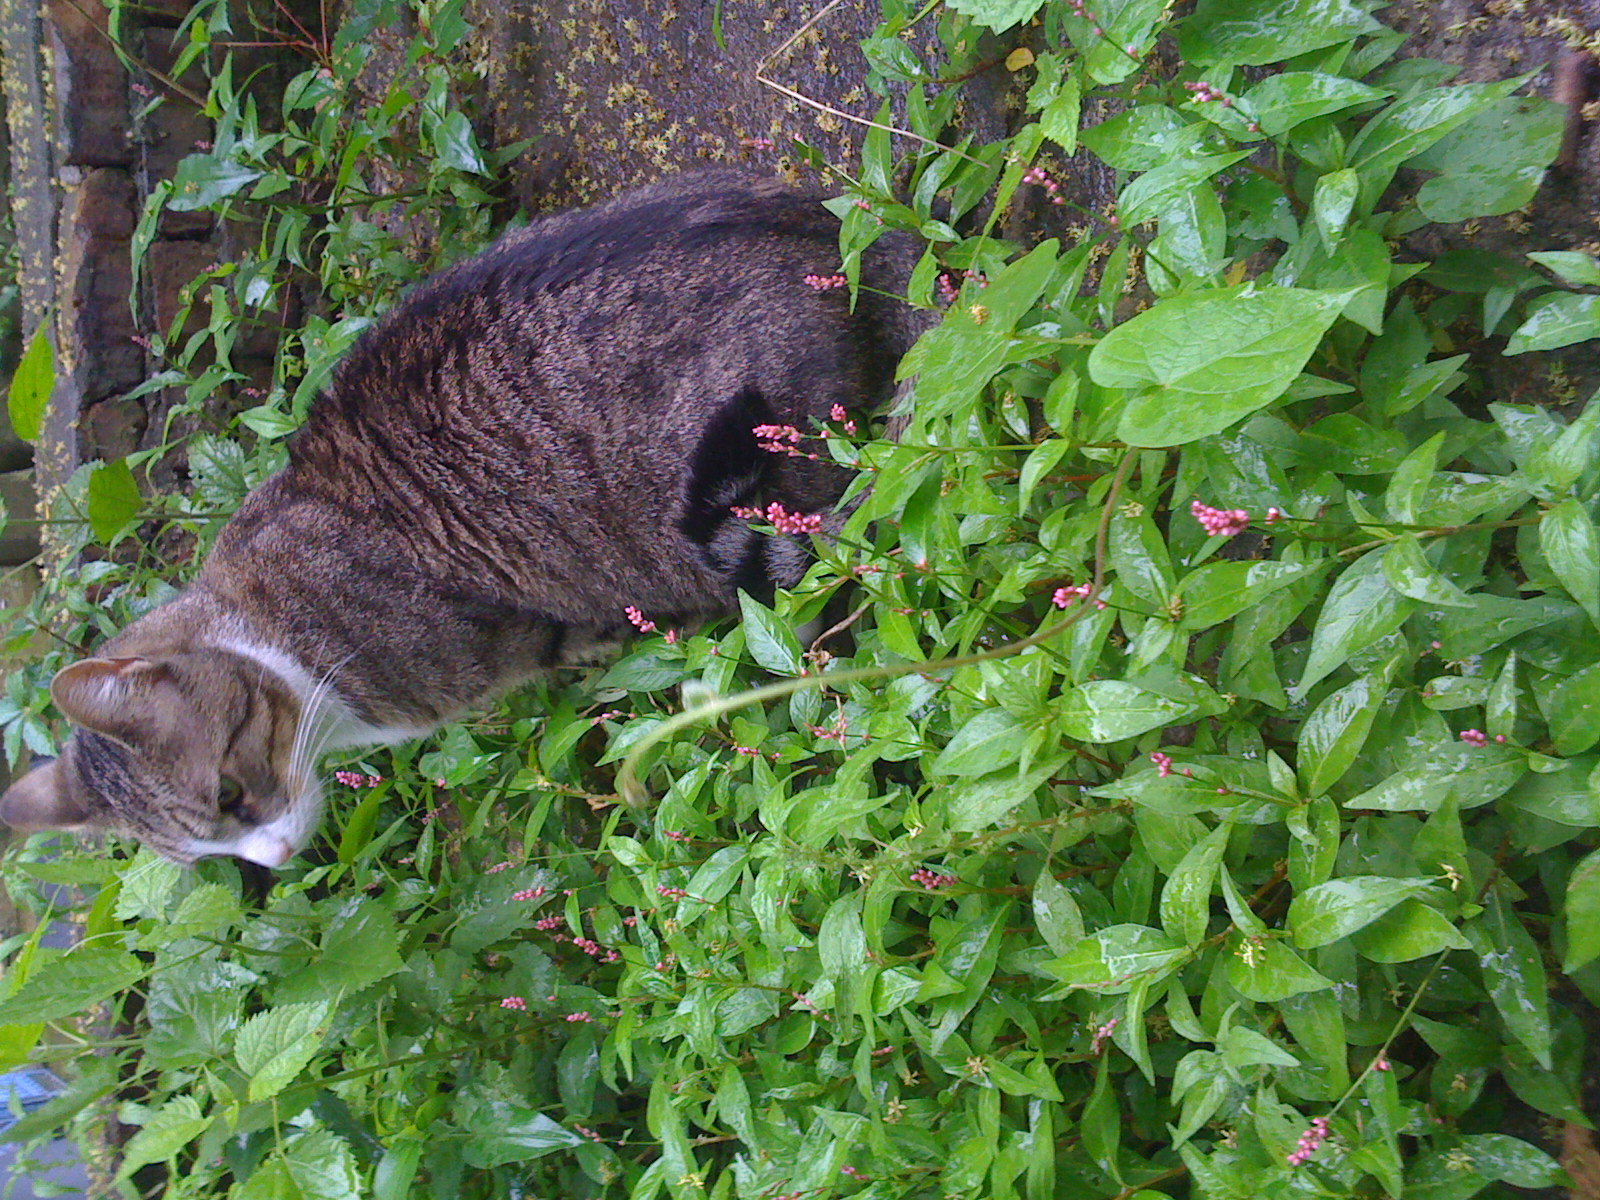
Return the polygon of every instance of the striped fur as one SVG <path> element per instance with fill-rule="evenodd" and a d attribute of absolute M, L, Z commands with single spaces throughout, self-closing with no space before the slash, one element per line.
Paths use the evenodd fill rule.
<path fill-rule="evenodd" d="M 418 287 L 352 348 L 291 444 L 289 466 L 246 498 L 189 590 L 110 640 L 97 657 L 66 669 L 53 685 L 58 707 L 80 727 L 58 761 L 25 777 L 0 799 L 0 819 L 19 827 L 114 828 L 180 861 L 227 852 L 276 866 L 306 843 L 320 812 L 316 759 L 330 747 L 415 737 L 539 671 L 626 636 L 629 605 L 666 628 L 730 611 L 740 588 L 759 593 L 796 581 L 807 561 L 803 542 L 758 536 L 728 510 L 777 502 L 793 512 L 827 511 L 847 480 L 833 465 L 760 450 L 751 426 L 775 422 L 809 430 L 837 404 L 855 410 L 888 399 L 895 365 L 926 319 L 900 302 L 917 252 L 911 240 L 889 235 L 864 255 L 857 309 L 843 290 L 813 291 L 803 279 L 835 271 L 839 224 L 812 198 L 735 171 L 683 175 L 593 209 L 538 221 Z"/>

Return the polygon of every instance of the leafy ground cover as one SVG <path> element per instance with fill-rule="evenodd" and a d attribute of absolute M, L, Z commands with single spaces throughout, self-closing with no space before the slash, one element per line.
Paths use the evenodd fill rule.
<path fill-rule="evenodd" d="M 1529 1114 L 1580 1124 L 1587 1014 L 1600 999 L 1600 534 L 1600 410 L 1551 389 L 1549 406 L 1504 405 L 1483 386 L 1482 364 L 1597 337 L 1595 259 L 1566 246 L 1516 259 L 1469 247 L 1419 260 L 1408 236 L 1526 207 L 1559 143 L 1560 116 L 1517 79 L 1461 86 L 1443 64 L 1395 57 L 1401 41 L 1358 3 L 1205 3 L 1177 19 L 1157 0 L 959 0 L 915 11 L 892 0 L 865 52 L 886 105 L 856 167 L 831 163 L 847 285 L 861 249 L 888 227 L 918 230 L 930 244 L 910 298 L 946 311 L 908 360 L 917 403 L 897 441 L 859 412 L 783 444 L 858 466 L 863 502 L 800 588 L 712 630 L 650 630 L 612 665 L 553 677 L 436 739 L 342 764 L 343 797 L 314 851 L 259 890 L 223 861 L 187 873 L 137 851 L 14 855 L 6 886 L 41 909 L 49 883 L 82 888 L 84 940 L 68 952 L 13 938 L 0 988 L 0 1065 L 35 1057 L 73 1075 L 71 1091 L 9 1135 L 101 1137 L 109 1114 L 132 1128 L 117 1176 L 122 1194 L 179 1197 L 515 1196 L 815 1198 L 1504 1197 L 1562 1182 Z M 54 512 L 72 543 L 139 551 L 69 559 L 20 623 L 79 647 L 169 592 L 155 547 L 214 535 L 218 516 L 269 471 L 338 352 L 407 283 L 490 236 L 495 155 L 473 138 L 460 3 L 417 0 L 408 64 L 378 103 L 351 87 L 399 4 L 360 3 L 266 121 L 221 55 L 226 10 L 203 4 L 182 33 L 213 68 L 214 147 L 190 157 L 151 207 L 203 206 L 260 223 L 260 246 L 194 289 L 203 329 L 158 341 L 164 385 L 200 404 L 227 385 L 235 331 L 279 312 L 280 289 L 312 280 L 327 299 L 283 339 L 272 388 L 226 432 L 189 441 L 192 494 L 140 495 L 141 460 L 87 467 Z M 959 78 L 994 48 L 979 35 L 1039 21 L 1005 66 L 1027 82 L 1027 118 L 1006 142 L 951 141 Z M 995 231 L 1020 194 L 1051 209 L 1073 160 L 1091 156 L 1121 173 L 1113 212 L 1062 211 L 1058 236 L 1010 241 Z M 7 681 L 7 751 L 49 746 L 45 683 L 61 654 Z M 11 416 L 26 433 L 50 362 L 40 350 L 19 370 Z M 945 62 L 921 61 L 901 33 L 937 21 Z M 374 183 L 373 160 L 421 164 L 399 193 Z M 822 613 L 830 629 L 808 647 L 792 631 Z M 74 1021 L 103 1002 L 118 1024 Z"/>

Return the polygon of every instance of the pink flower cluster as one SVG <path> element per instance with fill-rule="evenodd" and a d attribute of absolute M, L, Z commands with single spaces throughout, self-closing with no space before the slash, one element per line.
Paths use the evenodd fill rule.
<path fill-rule="evenodd" d="M 525 998 L 513 996 L 505 998 L 500 1001 L 500 1008 L 526 1012 L 528 1007 Z"/>
<path fill-rule="evenodd" d="M 1313 1119 L 1309 1128 L 1301 1134 L 1296 1150 L 1290 1153 L 1286 1159 L 1289 1166 L 1297 1167 L 1312 1157 L 1329 1135 L 1329 1124 L 1326 1118 L 1318 1117 Z"/>
<path fill-rule="evenodd" d="M 751 507 L 734 506 L 730 511 L 736 516 L 746 519 L 766 519 L 778 533 L 787 535 L 816 533 L 821 528 L 822 518 L 820 514 L 805 514 L 789 512 L 780 502 L 773 502 L 764 510 Z"/>
<path fill-rule="evenodd" d="M 753 427 L 752 432 L 757 440 L 757 446 L 765 452 L 800 457 L 804 456 L 798 445 L 802 438 L 800 431 L 792 425 L 784 424 L 761 424 Z"/>
<path fill-rule="evenodd" d="M 624 612 L 629 622 L 641 632 L 646 633 L 655 631 L 657 627 L 654 622 L 645 619 L 640 609 L 634 606 L 630 605 L 625 607 Z"/>
<path fill-rule="evenodd" d="M 333 773 L 336 781 L 350 788 L 373 787 L 382 782 L 384 777 L 349 771 L 336 771 Z"/>
<path fill-rule="evenodd" d="M 509 860 L 505 860 L 492 865 L 485 869 L 485 874 L 493 874 L 500 873 L 511 868 L 514 864 Z"/>
<path fill-rule="evenodd" d="M 1197 499 L 1191 502 L 1190 511 L 1208 535 L 1219 537 L 1232 537 L 1247 530 L 1250 520 L 1249 511 L 1242 509 L 1224 510 L 1208 506 Z"/>
<path fill-rule="evenodd" d="M 1092 33 L 1096 36 L 1102 36 L 1104 31 L 1094 14 L 1086 7 L 1085 0 L 1068 0 L 1074 16 L 1090 22 Z"/>
<path fill-rule="evenodd" d="M 544 885 L 539 885 L 532 888 L 517 891 L 513 893 L 511 899 L 519 901 L 526 901 L 536 899 L 544 895 L 547 889 Z"/>
<path fill-rule="evenodd" d="M 1120 1017 L 1112 1017 L 1094 1031 L 1091 1042 L 1091 1055 L 1098 1055 L 1105 1041 L 1111 1037 L 1120 1022 Z"/>
<path fill-rule="evenodd" d="M 1051 204 L 1059 206 L 1064 204 L 1064 199 L 1060 194 L 1060 184 L 1039 166 L 1031 166 L 1022 177 L 1022 182 L 1041 186 L 1046 190 Z"/>
<path fill-rule="evenodd" d="M 1169 777 L 1172 773 L 1172 760 L 1170 756 L 1159 751 L 1152 751 L 1148 757 L 1155 766 L 1159 777 Z"/>
<path fill-rule="evenodd" d="M 975 282 L 979 289 L 987 288 L 989 280 L 981 273 L 971 270 L 965 270 L 958 273 L 950 272 L 943 272 L 936 278 L 941 298 L 946 304 L 952 304 L 959 298 L 959 286 L 958 279 L 970 280 Z"/>
<path fill-rule="evenodd" d="M 855 421 L 849 418 L 845 409 L 839 404 L 833 404 L 830 410 L 830 419 L 839 424 L 847 435 L 855 435 L 857 431 L 857 425 Z"/>
<path fill-rule="evenodd" d="M 1196 103 L 1220 102 L 1224 107 L 1232 107 L 1232 101 L 1226 95 L 1209 83 L 1204 81 L 1191 81 L 1183 84 L 1184 89 L 1192 93 Z"/>
<path fill-rule="evenodd" d="M 1474 728 L 1461 731 L 1459 735 L 1460 741 L 1478 748 L 1484 748 L 1489 744 L 1490 738 L 1483 731 Z M 1493 741 L 1497 744 L 1505 744 L 1507 740 L 1506 735 L 1494 735 Z"/>
<path fill-rule="evenodd" d="M 848 278 L 842 274 L 825 275 L 809 274 L 804 277 L 805 284 L 815 290 L 820 291 L 841 288 L 848 286 Z"/>
<path fill-rule="evenodd" d="M 1093 590 L 1093 586 L 1090 582 L 1073 586 L 1064 586 L 1056 589 L 1052 596 L 1052 602 L 1056 608 L 1065 609 L 1071 607 L 1079 600 L 1089 595 Z M 1094 607 L 1099 610 L 1106 609 L 1106 601 L 1097 598 L 1094 602 Z"/>
<path fill-rule="evenodd" d="M 951 886 L 959 882 L 957 876 L 937 873 L 925 868 L 921 868 L 910 873 L 910 880 L 931 891 Z"/>
<path fill-rule="evenodd" d="M 564 917 L 555 914 L 538 919 L 534 923 L 534 928 L 543 931 L 561 928 L 565 922 Z"/>
<path fill-rule="evenodd" d="M 772 138 L 762 137 L 745 137 L 739 139 L 739 143 L 743 148 L 758 150 L 771 150 L 775 148 L 775 143 Z"/>

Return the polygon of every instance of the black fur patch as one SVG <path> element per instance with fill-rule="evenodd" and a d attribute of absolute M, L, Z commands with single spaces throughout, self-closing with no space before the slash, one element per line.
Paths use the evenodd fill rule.
<path fill-rule="evenodd" d="M 729 511 L 735 505 L 747 505 L 758 491 L 767 466 L 768 453 L 760 448 L 753 432 L 754 426 L 772 422 L 771 410 L 760 395 L 749 388 L 723 406 L 707 424 L 694 453 L 683 513 L 678 526 L 685 535 L 701 546 L 708 546 L 724 523 L 734 519 Z"/>

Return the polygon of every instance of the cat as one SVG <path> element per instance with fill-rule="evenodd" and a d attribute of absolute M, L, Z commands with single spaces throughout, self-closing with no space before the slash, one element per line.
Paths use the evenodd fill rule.
<path fill-rule="evenodd" d="M 316 761 L 328 749 L 414 739 L 550 666 L 579 659 L 631 632 L 629 608 L 666 628 L 728 613 L 741 589 L 760 594 L 799 580 L 810 543 L 756 532 L 747 511 L 774 502 L 806 515 L 830 510 L 849 478 L 837 465 L 764 449 L 753 428 L 782 424 L 809 432 L 838 409 L 860 410 L 888 399 L 898 359 L 931 318 L 902 300 L 920 248 L 909 235 L 887 234 L 863 254 L 856 307 L 837 276 L 839 223 L 813 196 L 737 171 L 715 170 L 674 177 L 594 207 L 538 220 L 419 285 L 353 345 L 290 443 L 287 467 L 248 494 L 189 587 L 53 678 L 52 699 L 76 727 L 57 759 L 24 775 L 0 797 L 0 820 L 18 829 L 104 830 L 129 835 L 180 864 L 223 854 L 278 868 L 308 843 L 322 813 Z"/>

